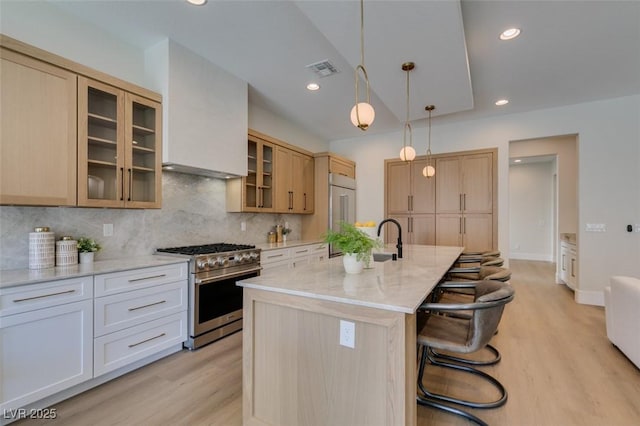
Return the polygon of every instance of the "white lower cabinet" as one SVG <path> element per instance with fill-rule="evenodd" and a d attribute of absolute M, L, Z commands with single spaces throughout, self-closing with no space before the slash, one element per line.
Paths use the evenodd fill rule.
<path fill-rule="evenodd" d="M 261 259 L 262 275 L 271 274 L 284 271 L 313 263 L 321 262 L 328 259 L 328 249 L 326 244 L 322 243 L 313 243 L 311 244 L 304 244 L 288 248 L 268 249 L 262 251 Z"/>
<path fill-rule="evenodd" d="M 3 290 L 0 296 L 3 300 L 0 318 L 0 412 L 7 413 L 93 378 L 93 309 L 92 302 L 93 280 L 91 276 L 78 279 L 64 280 Z"/>
<path fill-rule="evenodd" d="M 187 310 L 188 304 L 186 263 L 156 267 L 146 268 L 100 275 L 95 276 L 95 296 L 94 304 L 94 378 L 184 342 L 187 338 Z"/>
<path fill-rule="evenodd" d="M 7 419 L 11 421 L 23 407 L 42 404 L 51 399 L 61 400 L 118 376 L 167 354 L 180 350 L 187 337 L 188 281 L 187 262 L 31 284 L 0 289 L 0 414 L 0 425 Z"/>

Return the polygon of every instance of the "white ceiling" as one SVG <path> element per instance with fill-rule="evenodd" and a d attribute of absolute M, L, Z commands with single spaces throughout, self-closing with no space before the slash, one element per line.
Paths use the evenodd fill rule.
<path fill-rule="evenodd" d="M 435 104 L 434 121 L 456 121 L 532 110 L 640 93 L 640 1 L 568 1 L 550 0 L 544 1 L 364 0 L 365 64 L 370 80 L 376 119 L 367 134 L 400 130 L 406 113 L 406 74 L 401 68 L 402 62 L 413 61 L 417 67 L 410 74 L 410 120 L 425 121 L 424 105 Z M 349 123 L 349 112 L 355 101 L 354 68 L 360 63 L 360 6 L 356 0 L 250 1 L 211 0 L 203 7 L 191 6 L 183 0 L 72 1 L 50 0 L 57 6 L 110 32 L 131 44 L 145 48 L 169 37 L 249 83 L 250 102 L 267 108 L 328 140 L 356 137 L 364 134 Z M 340 71 L 335 75 L 319 79 L 304 66 L 327 59 Z M 521 37 L 509 42 L 499 41 L 498 34 L 512 25 L 522 28 Z M 309 93 L 304 86 L 314 79 L 321 85 L 321 90 Z M 511 100 L 507 106 L 499 108 L 493 103 L 503 96 Z"/>

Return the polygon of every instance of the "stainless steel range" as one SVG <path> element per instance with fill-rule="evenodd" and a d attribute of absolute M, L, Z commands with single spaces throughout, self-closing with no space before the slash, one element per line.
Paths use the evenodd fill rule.
<path fill-rule="evenodd" d="M 217 243 L 213 244 L 156 249 L 157 254 L 182 256 L 190 259 L 189 270 L 189 338 L 184 346 L 192 350 L 226 336 L 242 329 L 242 288 L 235 285 L 236 281 L 260 275 L 260 250 L 251 245 Z"/>

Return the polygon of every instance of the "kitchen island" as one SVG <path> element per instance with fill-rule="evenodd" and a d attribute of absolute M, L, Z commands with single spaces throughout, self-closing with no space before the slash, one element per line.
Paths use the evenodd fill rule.
<path fill-rule="evenodd" d="M 425 246 L 404 246 L 404 259 L 375 263 L 373 267 L 355 275 L 345 274 L 341 257 L 291 270 L 286 274 L 251 278 L 237 283 L 244 287 L 243 383 L 243 424 L 248 425 L 416 425 L 416 310 L 461 253 L 463 247 Z M 386 251 L 394 251 L 390 245 Z"/>

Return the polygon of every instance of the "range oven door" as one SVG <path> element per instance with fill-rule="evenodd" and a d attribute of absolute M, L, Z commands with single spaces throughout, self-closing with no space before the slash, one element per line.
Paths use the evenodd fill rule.
<path fill-rule="evenodd" d="M 255 270 L 245 271 L 222 277 L 215 277 L 203 279 L 195 278 L 195 287 L 194 310 L 193 314 L 194 334 L 192 338 L 225 325 L 242 319 L 243 297 L 242 287 L 237 286 L 235 282 L 249 278 L 259 276 L 260 271 L 259 267 Z"/>

